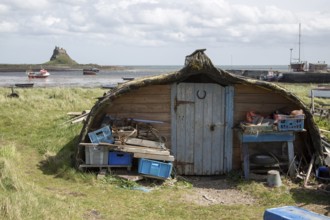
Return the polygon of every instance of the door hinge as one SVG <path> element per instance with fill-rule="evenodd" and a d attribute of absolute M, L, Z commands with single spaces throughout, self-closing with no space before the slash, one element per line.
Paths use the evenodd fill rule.
<path fill-rule="evenodd" d="M 174 103 L 174 111 L 176 112 L 177 111 L 177 107 L 180 105 L 185 104 L 194 104 L 195 102 L 194 101 L 190 101 L 178 100 L 176 96 L 175 98 Z"/>

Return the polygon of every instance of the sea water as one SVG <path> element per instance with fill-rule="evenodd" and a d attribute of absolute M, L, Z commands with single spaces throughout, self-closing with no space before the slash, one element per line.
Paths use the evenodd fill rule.
<path fill-rule="evenodd" d="M 83 70 L 71 71 L 50 71 L 51 75 L 47 78 L 42 79 L 38 78 L 33 79 L 29 79 L 25 73 L 26 72 L 0 72 L 0 87 L 8 87 L 12 86 L 16 84 L 29 83 L 34 83 L 34 87 L 85 87 L 92 88 L 106 86 L 114 86 L 120 83 L 126 81 L 122 78 L 136 78 L 163 74 L 180 70 L 184 66 L 124 66 L 119 70 L 101 70 L 95 75 L 83 75 Z M 250 70 L 254 69 L 261 70 L 287 70 L 287 65 L 277 66 L 272 66 L 264 65 L 262 66 L 217 66 L 217 67 L 225 70 L 228 69 L 235 69 Z"/>

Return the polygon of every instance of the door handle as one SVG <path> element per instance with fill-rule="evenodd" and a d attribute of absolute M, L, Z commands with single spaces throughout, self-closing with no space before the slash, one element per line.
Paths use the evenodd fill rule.
<path fill-rule="evenodd" d="M 215 123 L 209 124 L 209 127 L 210 131 L 214 131 L 217 126 L 223 126 L 224 124 L 225 123 L 217 122 L 219 123 Z"/>

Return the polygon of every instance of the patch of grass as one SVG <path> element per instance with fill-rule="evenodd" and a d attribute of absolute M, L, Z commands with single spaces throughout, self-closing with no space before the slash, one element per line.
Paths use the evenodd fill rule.
<path fill-rule="evenodd" d="M 56 59 L 49 61 L 43 64 L 48 65 L 54 65 L 63 64 L 70 65 L 74 65 L 78 64 L 77 62 L 73 60 L 66 54 L 61 54 L 57 55 Z"/>
<path fill-rule="evenodd" d="M 1 188 L 0 192 L 2 191 L 6 192 L 11 191 L 15 191 L 15 192 L 21 189 L 22 188 L 22 184 L 18 177 L 18 176 L 15 169 L 11 168 L 13 165 L 8 160 L 0 159 L 0 188 Z"/>
<path fill-rule="evenodd" d="M 14 144 L 12 143 L 6 144 L 8 143 L 2 143 L 0 146 L 0 158 L 11 159 L 9 158 L 14 158 L 16 155 L 16 148 Z"/>
<path fill-rule="evenodd" d="M 271 188 L 265 185 L 265 183 L 260 183 L 253 181 L 250 182 L 241 182 L 238 186 L 239 189 L 243 191 L 247 192 L 253 196 L 258 199 L 259 203 L 264 206 L 275 206 L 280 204 L 284 205 L 284 204 L 288 205 L 296 203 L 289 191 L 289 188 L 284 184 L 280 187 Z"/>

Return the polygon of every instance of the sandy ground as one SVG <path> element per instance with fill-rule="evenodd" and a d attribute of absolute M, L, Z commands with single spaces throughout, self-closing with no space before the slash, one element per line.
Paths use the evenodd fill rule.
<path fill-rule="evenodd" d="M 195 176 L 191 177 L 185 177 L 185 180 L 189 182 L 193 185 L 192 193 L 186 194 L 183 200 L 193 202 L 199 205 L 206 205 L 225 204 L 229 205 L 236 204 L 252 205 L 255 201 L 255 199 L 249 195 L 237 189 L 228 181 L 223 177 L 198 177 Z"/>

